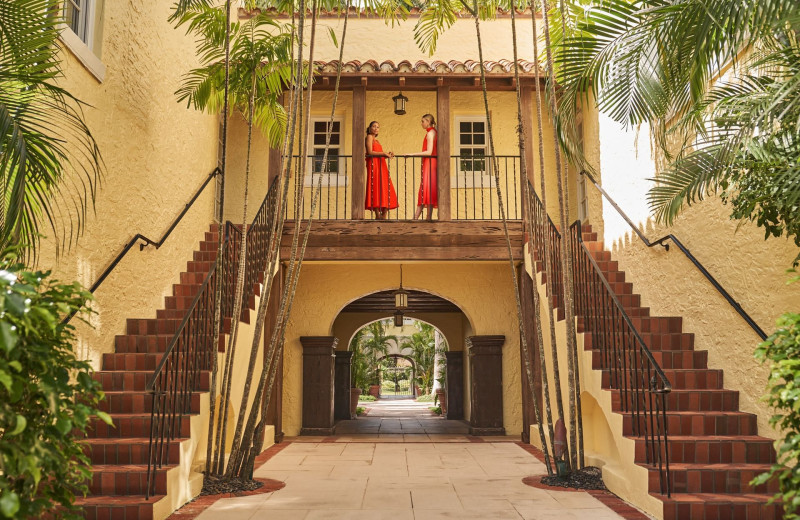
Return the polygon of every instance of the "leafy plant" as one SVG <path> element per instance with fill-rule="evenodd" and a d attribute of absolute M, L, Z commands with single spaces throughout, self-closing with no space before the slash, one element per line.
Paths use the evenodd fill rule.
<path fill-rule="evenodd" d="M 773 499 L 782 501 L 786 519 L 800 519 L 798 512 L 800 508 L 800 409 L 797 405 L 800 401 L 800 313 L 786 313 L 777 320 L 777 330 L 755 350 L 755 357 L 763 363 L 769 362 L 771 370 L 764 399 L 776 412 L 770 419 L 770 424 L 784 436 L 778 444 L 777 462 L 766 472 L 758 476 L 752 482 L 753 486 L 763 484 L 774 478 L 779 479 L 780 491 Z M 798 281 L 797 276 L 791 281 Z"/>
<path fill-rule="evenodd" d="M 92 416 L 97 416 L 110 425 L 110 417 L 96 408 L 103 397 L 100 384 L 92 379 L 90 363 L 77 359 L 73 347 L 75 341 L 74 326 L 60 322 L 62 317 L 75 311 L 88 312 L 85 304 L 92 296 L 77 284 L 61 284 L 49 279 L 50 272 L 29 272 L 6 256 L 0 263 L 0 518 L 41 518 L 45 516 L 83 517 L 71 506 L 76 495 L 88 493 L 87 479 L 91 478 L 90 460 L 77 439 L 86 429 Z"/>
<path fill-rule="evenodd" d="M 358 406 L 356 409 L 356 414 L 358 415 L 362 415 L 366 410 L 366 408 L 364 407 Z"/>
<path fill-rule="evenodd" d="M 93 206 L 103 167 L 100 152 L 93 136 L 84 120 L 82 102 L 57 84 L 62 75 L 58 38 L 63 20 L 59 15 L 62 0 L 4 0 L 0 5 L 0 134 L 0 250 L 21 243 L 28 247 L 22 253 L 26 260 L 35 261 L 42 227 L 49 226 L 54 235 L 57 253 L 63 246 L 72 244 L 82 232 L 89 204 Z"/>
<path fill-rule="evenodd" d="M 434 407 L 429 407 L 429 411 L 430 409 L 434 414 L 439 415 L 443 414 L 442 413 L 441 406 L 432 406 Z"/>
<path fill-rule="evenodd" d="M 371 395 L 364 395 L 362 394 L 359 398 L 360 403 L 361 402 L 373 402 L 377 400 L 378 399 Z"/>
<path fill-rule="evenodd" d="M 362 339 L 361 346 L 364 350 L 366 358 L 368 362 L 370 376 L 369 381 L 370 384 L 380 384 L 380 378 L 379 374 L 380 370 L 379 358 L 387 354 L 390 346 L 398 341 L 397 336 L 386 334 L 388 324 L 389 320 L 380 320 L 369 324 L 365 328 L 365 333 Z"/>
<path fill-rule="evenodd" d="M 417 380 L 423 394 L 429 393 L 431 389 L 436 355 L 435 346 L 435 331 L 434 327 L 428 324 L 417 321 L 416 325 L 419 331 L 413 334 L 402 343 L 402 347 L 411 349 L 411 356 L 416 366 L 416 374 Z"/>

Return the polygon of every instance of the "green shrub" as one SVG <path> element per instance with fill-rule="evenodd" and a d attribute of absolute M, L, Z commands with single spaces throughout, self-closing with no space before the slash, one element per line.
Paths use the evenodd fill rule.
<path fill-rule="evenodd" d="M 110 416 L 97 410 L 97 404 L 103 397 L 100 384 L 92 379 L 90 363 L 77 359 L 73 347 L 75 339 L 73 326 L 61 324 L 62 317 L 74 311 L 85 311 L 84 303 L 92 296 L 77 284 L 64 285 L 48 279 L 50 272 L 25 272 L 22 265 L 14 264 L 6 257 L 0 263 L 0 518 L 39 518 L 50 515 L 71 518 L 82 518 L 72 504 L 77 494 L 85 495 L 88 491 L 87 481 L 91 476 L 90 460 L 75 438 L 84 432 L 92 416 L 97 415 L 110 425 Z"/>
<path fill-rule="evenodd" d="M 429 407 L 429 411 L 430 409 L 434 414 L 439 415 L 443 414 L 440 406 L 435 406 L 433 407 Z"/>
<path fill-rule="evenodd" d="M 800 502 L 800 405 L 800 327 L 800 314 L 786 313 L 778 319 L 776 332 L 759 345 L 755 353 L 756 358 L 764 362 L 770 362 L 770 374 L 764 399 L 775 410 L 775 414 L 770 419 L 770 423 L 784 437 L 778 443 L 777 461 L 768 472 L 761 474 L 753 480 L 753 485 L 763 484 L 775 477 L 779 480 L 780 491 L 772 500 L 782 500 L 786 519 L 799 519 L 797 512 Z"/>
<path fill-rule="evenodd" d="M 361 406 L 357 407 L 356 412 L 357 415 L 362 415 L 366 410 L 366 408 L 364 407 L 359 407 Z"/>
<path fill-rule="evenodd" d="M 373 402 L 377 400 L 375 396 L 369 395 L 362 395 L 358 398 L 360 402 Z"/>
<path fill-rule="evenodd" d="M 435 397 L 429 394 L 425 394 L 418 397 L 416 399 L 417 402 L 433 402 Z"/>

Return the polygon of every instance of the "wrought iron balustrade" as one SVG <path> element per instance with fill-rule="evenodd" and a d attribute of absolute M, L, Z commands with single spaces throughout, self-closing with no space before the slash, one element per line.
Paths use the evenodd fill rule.
<path fill-rule="evenodd" d="M 600 352 L 600 368 L 608 373 L 610 389 L 619 392 L 620 411 L 631 415 L 632 434 L 645 440 L 646 463 L 658 471 L 661 494 L 670 496 L 669 443 L 666 412 L 667 395 L 673 390 L 671 384 L 631 320 L 602 270 L 583 241 L 581 221 L 577 221 L 570 228 L 568 236 L 572 246 L 572 258 L 575 293 L 575 316 L 582 321 L 583 332 L 591 335 L 592 347 Z M 532 237 L 533 247 L 532 255 L 534 262 L 545 262 L 545 246 L 551 250 L 549 272 L 553 277 L 554 306 L 560 307 L 564 305 L 560 243 L 562 235 L 547 214 L 541 201 L 529 182 L 528 187 L 533 223 Z"/>
<path fill-rule="evenodd" d="M 219 345 L 214 345 L 214 311 L 217 284 L 223 284 L 221 314 L 223 323 L 233 320 L 233 311 L 242 233 L 238 227 L 227 221 L 224 228 L 225 238 L 221 273 L 212 265 L 149 381 L 145 390 L 151 394 L 151 425 L 147 477 L 147 499 L 154 493 L 156 471 L 168 461 L 169 442 L 181 436 L 180 430 L 183 417 L 192 413 L 193 403 L 199 392 L 209 390 L 202 379 L 213 366 L 213 357 L 219 353 Z M 270 244 L 270 228 L 277 202 L 278 184 L 274 181 L 249 227 L 246 250 L 247 260 L 243 290 L 244 306 L 253 295 L 267 261 Z"/>
<path fill-rule="evenodd" d="M 500 189 L 507 220 L 518 220 L 522 218 L 522 206 L 519 156 L 454 156 L 449 157 L 450 193 L 450 219 L 455 220 L 501 220 L 500 203 L 497 192 L 497 181 L 499 177 Z M 310 218 L 313 190 L 319 185 L 321 189 L 313 218 L 324 220 L 347 220 L 352 218 L 353 185 L 357 185 L 365 191 L 370 182 L 368 169 L 364 171 L 364 182 L 353 182 L 353 160 L 364 161 L 349 155 L 332 155 L 328 157 L 326 165 L 322 165 L 322 156 L 307 156 L 303 174 L 300 156 L 293 156 L 289 203 L 286 209 L 286 218 L 295 219 L 295 210 L 301 219 Z M 385 158 L 388 171 L 389 184 L 377 187 L 379 194 L 385 190 L 384 200 L 388 200 L 391 189 L 395 191 L 398 207 L 389 211 L 387 220 L 412 220 L 416 214 L 419 192 L 423 181 L 422 172 L 423 164 L 432 158 L 396 154 L 393 158 Z M 441 194 L 439 176 L 431 187 Z M 373 182 L 381 183 L 382 177 L 377 175 Z M 302 196 L 302 203 L 296 206 L 295 200 Z M 369 211 L 365 209 L 365 218 L 372 218 Z M 439 163 L 437 172 L 440 176 L 443 169 Z M 433 218 L 440 218 L 435 208 Z M 496 161 L 498 170 L 496 178 L 494 170 Z"/>

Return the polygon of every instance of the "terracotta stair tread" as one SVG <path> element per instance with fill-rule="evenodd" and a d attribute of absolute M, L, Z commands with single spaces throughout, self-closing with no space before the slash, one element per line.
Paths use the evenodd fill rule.
<path fill-rule="evenodd" d="M 738 471 L 743 469 L 761 471 L 768 471 L 773 465 L 769 463 L 671 463 L 669 464 L 670 472 L 675 472 L 695 470 L 712 471 Z"/>
<path fill-rule="evenodd" d="M 74 499 L 74 504 L 80 506 L 111 505 L 152 505 L 166 495 L 153 495 L 147 500 L 144 495 L 89 495 L 85 497 L 78 496 Z"/>
<path fill-rule="evenodd" d="M 117 445 L 148 444 L 149 446 L 150 438 L 148 437 L 106 437 L 94 438 L 88 437 L 80 440 L 81 443 L 86 444 L 113 444 Z M 183 438 L 176 438 L 168 442 L 179 443 L 187 439 Z"/>

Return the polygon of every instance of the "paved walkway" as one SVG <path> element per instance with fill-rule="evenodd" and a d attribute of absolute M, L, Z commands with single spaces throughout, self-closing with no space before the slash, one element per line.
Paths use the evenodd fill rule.
<path fill-rule="evenodd" d="M 219 500 L 198 516 L 198 520 L 432 520 L 448 519 L 471 520 L 618 519 L 622 518 L 587 492 L 555 491 L 533 488 L 522 484 L 521 477 L 545 473 L 545 468 L 537 459 L 513 442 L 341 443 L 293 442 L 255 471 L 255 477 L 283 480 L 287 487 L 272 493 Z"/>
<path fill-rule="evenodd" d="M 354 420 L 340 421 L 336 427 L 337 440 L 344 442 L 354 441 L 427 442 L 433 440 L 431 435 L 442 435 L 455 437 L 453 440 L 466 440 L 462 436 L 468 433 L 468 425 L 465 421 L 447 420 L 433 414 L 429 408 L 433 406 L 433 402 L 417 402 L 411 399 L 381 400 L 371 402 L 362 402 L 358 405 L 367 408 L 367 415 L 363 415 Z M 439 441 L 446 440 L 438 436 Z"/>

